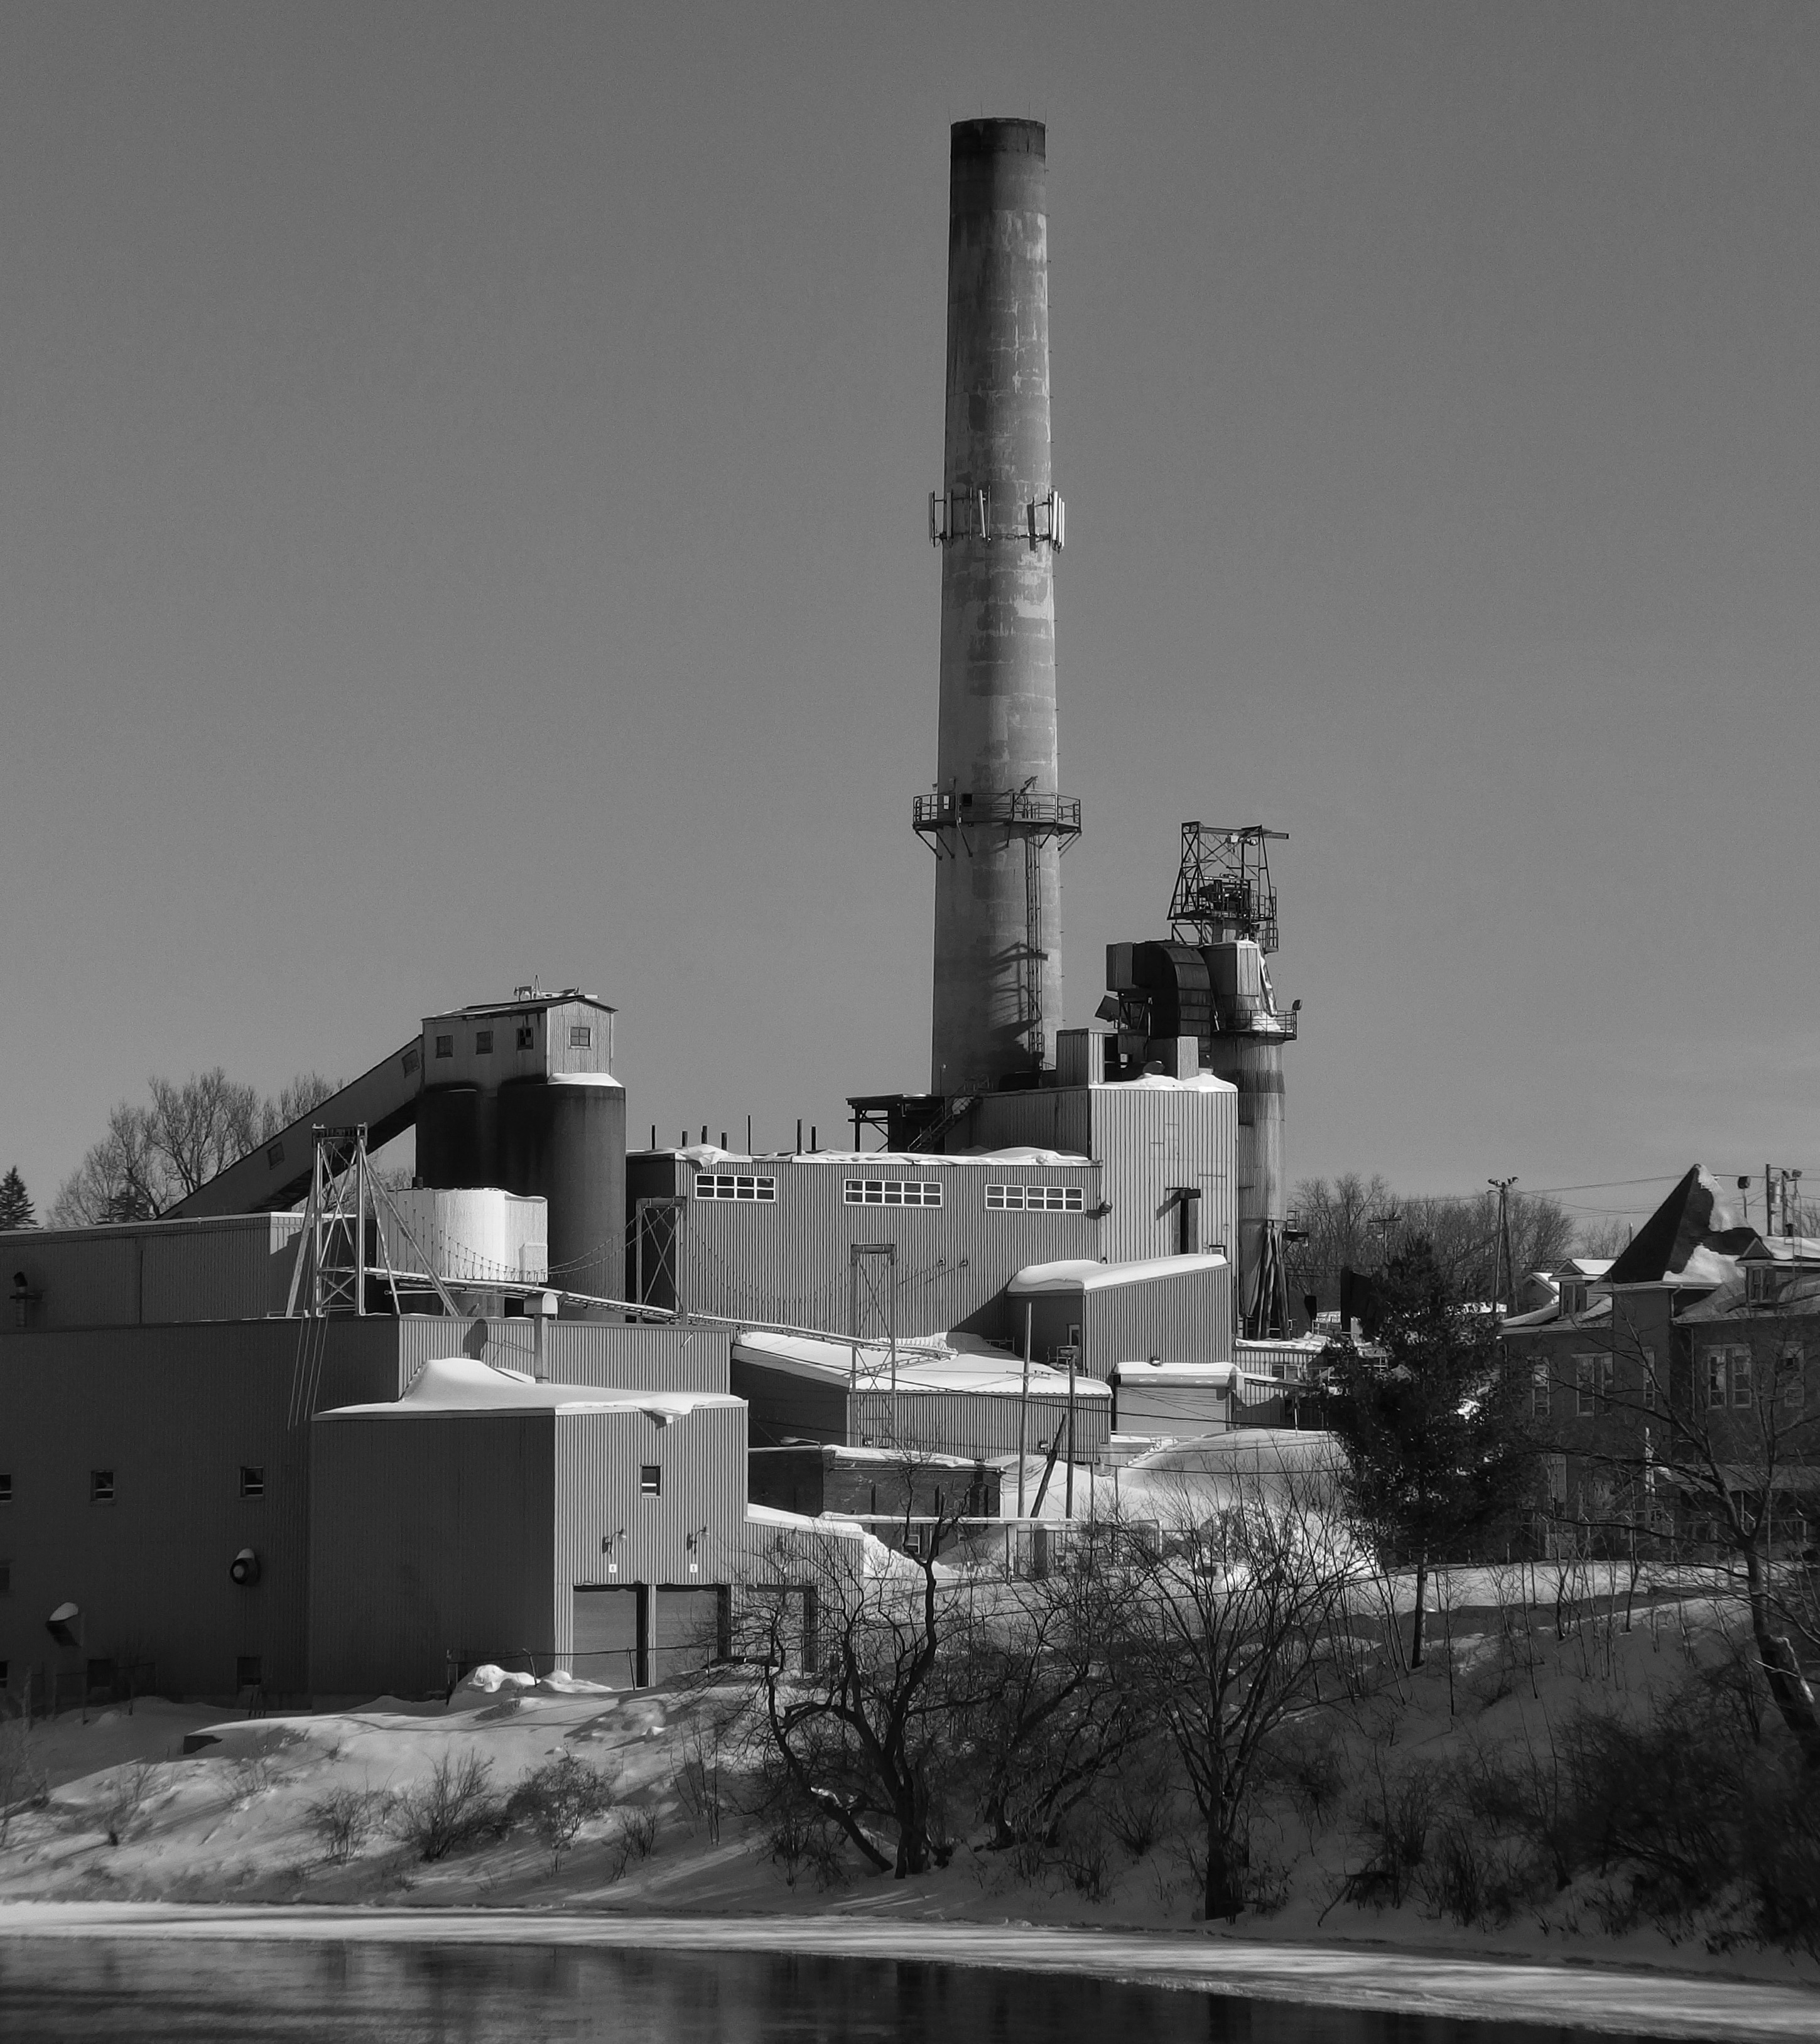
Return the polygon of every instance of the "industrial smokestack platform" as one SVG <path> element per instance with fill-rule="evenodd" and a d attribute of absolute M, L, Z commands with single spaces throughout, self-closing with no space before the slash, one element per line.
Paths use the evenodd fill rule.
<path fill-rule="evenodd" d="M 914 826 L 937 855 L 931 1090 L 948 1097 L 1031 1082 L 1052 1062 L 1052 1036 L 1061 1013 L 1059 857 L 1080 828 L 1079 805 L 1059 793 L 1052 566 L 1064 539 L 1064 512 L 1051 476 L 1045 126 L 1036 121 L 999 119 L 962 122 L 952 129 L 945 477 L 929 501 L 929 537 L 943 554 L 938 778 L 914 807 Z"/>

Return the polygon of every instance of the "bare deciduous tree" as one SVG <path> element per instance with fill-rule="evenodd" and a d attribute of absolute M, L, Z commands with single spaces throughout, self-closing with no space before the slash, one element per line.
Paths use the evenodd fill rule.
<path fill-rule="evenodd" d="M 152 1218 L 302 1116 L 337 1089 L 318 1074 L 298 1074 L 272 1099 L 262 1099 L 254 1088 L 229 1080 L 218 1066 L 180 1083 L 153 1078 L 149 1107 L 121 1101 L 110 1111 L 106 1134 L 90 1149 L 56 1195 L 48 1216 L 54 1227 L 83 1226 Z"/>
<path fill-rule="evenodd" d="M 1138 1692 L 1174 1745 L 1200 1818 L 1204 1855 L 1203 1900 L 1206 1918 L 1233 1919 L 1246 1906 L 1250 1805 L 1270 1735 L 1314 1693 L 1317 1673 L 1357 1568 L 1326 1484 L 1305 1472 L 1233 1482 L 1215 1512 L 1186 1479 L 1151 1525 L 1117 1525 L 1114 1568 L 1122 1632 Z"/>

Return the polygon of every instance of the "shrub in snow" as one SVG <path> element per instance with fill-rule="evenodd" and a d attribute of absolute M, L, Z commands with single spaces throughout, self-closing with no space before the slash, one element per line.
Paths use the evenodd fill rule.
<path fill-rule="evenodd" d="M 48 1774 L 37 1760 L 31 1723 L 23 1716 L 0 1718 L 0 1846 L 5 1843 L 11 1817 L 18 1812 L 41 1808 L 48 1797 Z"/>
<path fill-rule="evenodd" d="M 492 1765 L 471 1753 L 458 1760 L 449 1755 L 439 1761 L 427 1781 L 398 1797 L 392 1819 L 398 1835 L 427 1862 L 433 1862 L 486 1838 L 502 1836 L 509 1823 L 506 1804 L 487 1788 Z"/>
<path fill-rule="evenodd" d="M 129 1827 L 140 1814 L 156 1779 L 157 1763 L 143 1760 L 121 1769 L 116 1777 L 113 1793 L 103 1814 L 102 1824 L 110 1845 L 117 1846 Z"/>
<path fill-rule="evenodd" d="M 306 1806 L 307 1822 L 321 1844 L 325 1856 L 333 1864 L 344 1865 L 382 1829 L 394 1799 L 385 1790 L 340 1788 Z"/>
<path fill-rule="evenodd" d="M 514 1791 L 508 1808 L 511 1819 L 529 1820 L 550 1851 L 555 1868 L 588 1819 L 603 1814 L 614 1805 L 618 1769 L 587 1762 L 568 1751 L 524 1777 Z"/>
<path fill-rule="evenodd" d="M 633 1860 L 645 1860 L 655 1849 L 659 1828 L 656 1812 L 645 1808 L 626 1808 L 621 1811 L 615 1833 L 610 1843 L 608 1879 L 618 1880 Z"/>

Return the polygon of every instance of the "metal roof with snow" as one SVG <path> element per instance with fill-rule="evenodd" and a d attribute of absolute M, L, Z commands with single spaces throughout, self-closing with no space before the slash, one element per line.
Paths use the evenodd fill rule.
<path fill-rule="evenodd" d="M 1022 1297 L 1066 1290 L 1086 1292 L 1195 1275 L 1229 1267 L 1225 1254 L 1214 1251 L 1116 1263 L 1087 1259 L 1068 1259 L 1026 1266 L 1016 1274 L 1007 1288 L 1011 1295 Z"/>

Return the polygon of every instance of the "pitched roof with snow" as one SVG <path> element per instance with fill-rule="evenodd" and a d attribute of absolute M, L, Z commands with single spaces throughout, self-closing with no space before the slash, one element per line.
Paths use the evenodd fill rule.
<path fill-rule="evenodd" d="M 898 1342 L 896 1350 L 895 1388 L 901 1393 L 961 1392 L 1001 1396 L 1021 1393 L 1026 1366 L 1021 1358 L 962 1333 Z M 791 1374 L 846 1383 L 855 1372 L 855 1343 L 839 1337 L 750 1330 L 736 1334 L 732 1350 L 736 1361 L 783 1370 Z M 872 1340 L 858 1344 L 857 1373 L 861 1388 L 870 1392 L 890 1386 L 893 1380 L 891 1352 L 887 1344 Z M 1028 1367 L 1029 1389 L 1041 1397 L 1066 1396 L 1069 1383 L 1068 1374 L 1032 1360 Z M 1110 1387 L 1097 1380 L 1077 1374 L 1075 1383 L 1076 1397 L 1088 1400 L 1110 1397 Z"/>
<path fill-rule="evenodd" d="M 322 1420 L 359 1416 L 402 1419 L 514 1412 L 638 1412 L 662 1427 L 700 1408 L 738 1406 L 744 1402 L 726 1393 L 624 1390 L 541 1381 L 462 1356 L 427 1361 L 407 1391 L 398 1400 L 331 1408 L 315 1416 Z"/>
<path fill-rule="evenodd" d="M 1738 1257 L 1759 1239 L 1753 1229 L 1733 1226 L 1730 1212 L 1721 1204 L 1721 1190 L 1716 1181 L 1699 1166 L 1690 1170 L 1605 1273 L 1602 1282 L 1611 1285 L 1677 1284 L 1693 1287 L 1715 1287 L 1736 1275 Z"/>

